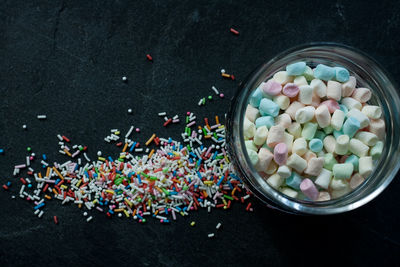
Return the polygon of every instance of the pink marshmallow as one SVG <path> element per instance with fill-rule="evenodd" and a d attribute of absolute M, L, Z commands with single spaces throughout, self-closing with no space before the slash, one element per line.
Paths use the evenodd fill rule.
<path fill-rule="evenodd" d="M 299 88 L 296 84 L 292 83 L 287 83 L 283 88 L 282 93 L 283 91 L 283 94 L 291 98 L 296 96 L 299 92 Z"/>
<path fill-rule="evenodd" d="M 300 187 L 301 190 L 309 199 L 314 200 L 318 199 L 319 195 L 319 192 L 314 184 L 310 179 L 306 178 L 301 182 Z"/>
<path fill-rule="evenodd" d="M 325 101 L 324 101 L 319 105 L 325 105 L 327 106 L 329 111 L 331 114 L 338 109 L 340 109 L 338 102 L 334 100 L 330 99 Z"/>
<path fill-rule="evenodd" d="M 285 165 L 287 160 L 288 154 L 288 148 L 286 144 L 284 143 L 280 143 L 276 145 L 274 149 L 274 159 L 277 164 L 281 166 L 281 165 Z"/>
<path fill-rule="evenodd" d="M 282 85 L 279 83 L 271 79 L 272 80 L 269 80 L 265 83 L 263 83 L 262 88 L 261 88 L 264 93 L 268 95 L 275 96 L 280 94 L 282 89 Z"/>

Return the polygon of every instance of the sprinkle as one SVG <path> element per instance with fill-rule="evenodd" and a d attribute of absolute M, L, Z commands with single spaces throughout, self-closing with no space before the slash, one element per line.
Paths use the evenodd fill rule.
<path fill-rule="evenodd" d="M 58 224 L 58 220 L 57 216 L 54 216 L 53 219 L 55 224 Z"/>
<path fill-rule="evenodd" d="M 157 114 L 159 115 L 157 116 L 161 116 L 161 117 L 166 115 L 166 112 L 161 112 Z"/>
<path fill-rule="evenodd" d="M 86 221 L 89 222 L 92 220 L 92 216 L 91 216 L 87 218 Z"/>
<path fill-rule="evenodd" d="M 192 227 L 195 226 L 195 221 L 192 221 L 190 224 Z"/>
<path fill-rule="evenodd" d="M 37 119 L 42 120 L 46 119 L 48 117 L 45 115 L 37 115 Z"/>
<path fill-rule="evenodd" d="M 217 96 L 219 93 L 219 92 L 215 86 L 212 86 L 211 88 L 215 93 Z"/>
<path fill-rule="evenodd" d="M 122 79 L 123 82 L 126 82 L 127 81 L 127 77 L 125 76 L 123 76 Z"/>
<path fill-rule="evenodd" d="M 172 119 L 171 118 L 167 120 L 163 125 L 165 127 L 170 123 L 172 122 Z"/>
<path fill-rule="evenodd" d="M 213 238 L 215 236 L 214 233 L 210 233 L 209 235 L 208 233 L 208 238 Z"/>
<path fill-rule="evenodd" d="M 153 59 L 151 55 L 149 54 L 146 55 L 146 56 L 149 61 L 153 61 Z"/>
<path fill-rule="evenodd" d="M 239 32 L 233 28 L 230 28 L 230 32 L 231 32 L 236 35 L 239 35 Z"/>
<path fill-rule="evenodd" d="M 22 125 L 23 130 L 24 129 L 27 129 L 27 125 L 23 124 L 25 125 Z"/>
<path fill-rule="evenodd" d="M 132 109 L 128 109 L 128 113 L 131 114 L 132 114 Z"/>
<path fill-rule="evenodd" d="M 224 94 L 222 93 L 218 96 L 220 96 L 220 98 L 224 98 Z"/>
<path fill-rule="evenodd" d="M 156 135 L 154 132 L 153 135 L 146 141 L 145 145 L 147 146 L 153 141 L 156 136 Z"/>
<path fill-rule="evenodd" d="M 216 226 L 217 231 L 219 228 L 220 230 L 220 228 L 222 224 L 220 223 L 219 222 Z"/>

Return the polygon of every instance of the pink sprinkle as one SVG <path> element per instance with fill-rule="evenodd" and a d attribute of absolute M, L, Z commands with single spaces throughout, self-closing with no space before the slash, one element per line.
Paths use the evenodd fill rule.
<path fill-rule="evenodd" d="M 186 114 L 189 116 L 191 112 L 189 111 L 188 110 Z"/>
<path fill-rule="evenodd" d="M 31 162 L 34 158 L 33 156 L 30 156 L 30 157 Z"/>
<path fill-rule="evenodd" d="M 140 224 L 142 221 L 142 219 L 139 219 Z"/>
<path fill-rule="evenodd" d="M 218 96 L 220 96 L 220 98 L 224 98 L 224 94 L 222 93 Z"/>
<path fill-rule="evenodd" d="M 136 128 L 136 132 L 140 132 L 140 129 L 138 128 Z"/>
<path fill-rule="evenodd" d="M 163 223 L 164 221 L 165 220 L 161 219 L 160 222 Z"/>

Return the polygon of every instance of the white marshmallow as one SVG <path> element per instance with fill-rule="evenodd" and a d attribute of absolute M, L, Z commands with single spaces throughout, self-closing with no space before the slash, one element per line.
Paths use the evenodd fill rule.
<path fill-rule="evenodd" d="M 333 113 L 331 120 L 331 125 L 335 130 L 340 131 L 343 125 L 344 120 L 345 116 L 345 114 L 342 110 L 338 109 Z"/>
<path fill-rule="evenodd" d="M 359 140 L 354 138 L 353 138 L 350 140 L 349 147 L 350 152 L 354 154 L 359 157 L 364 157 L 368 154 L 369 148 L 369 147 Z"/>
<path fill-rule="evenodd" d="M 258 153 L 258 160 L 257 165 L 255 165 L 256 170 L 259 171 L 266 172 L 273 158 L 273 154 L 266 148 L 261 147 Z"/>
<path fill-rule="evenodd" d="M 306 84 L 299 87 L 299 98 L 298 98 L 301 103 L 306 104 L 311 104 L 312 100 L 313 92 L 313 88 L 310 86 Z"/>
<path fill-rule="evenodd" d="M 369 130 L 370 132 L 375 134 L 379 139 L 379 140 L 383 140 L 386 134 L 385 124 L 384 120 L 380 119 L 376 120 L 370 120 Z"/>
<path fill-rule="evenodd" d="M 367 88 L 358 88 L 354 90 L 352 94 L 352 97 L 361 103 L 365 103 L 370 100 L 370 99 L 372 95 L 371 90 Z"/>
<path fill-rule="evenodd" d="M 272 187 L 276 189 L 277 189 L 282 185 L 283 181 L 283 180 L 278 174 L 274 174 L 272 175 L 267 179 L 267 183 Z"/>
<path fill-rule="evenodd" d="M 349 147 L 350 139 L 348 135 L 340 135 L 336 140 L 335 148 L 334 152 L 339 155 L 343 155 L 347 154 Z"/>
<path fill-rule="evenodd" d="M 360 127 L 361 129 L 366 127 L 368 126 L 370 121 L 369 120 L 367 116 L 358 109 L 352 108 L 354 109 L 349 110 L 349 112 L 345 115 L 348 117 L 353 117 L 359 121 L 360 123 Z"/>
<path fill-rule="evenodd" d="M 331 200 L 331 197 L 329 193 L 330 192 L 322 191 L 319 194 L 319 196 L 317 200 L 314 201 L 327 201 Z"/>
<path fill-rule="evenodd" d="M 315 94 L 315 91 L 312 96 L 312 101 L 310 105 L 316 108 L 320 105 L 321 101 L 320 97 L 319 96 Z"/>
<path fill-rule="evenodd" d="M 350 76 L 348 81 L 342 84 L 342 96 L 345 97 L 351 96 L 356 86 L 356 78 L 354 76 Z"/>
<path fill-rule="evenodd" d="M 256 130 L 255 124 L 252 122 L 246 117 L 244 119 L 243 128 L 243 132 L 245 139 L 248 139 L 253 138 Z"/>
<path fill-rule="evenodd" d="M 293 144 L 294 136 L 286 132 L 284 132 L 284 138 L 283 143 L 285 143 L 288 149 L 289 154 L 290 153 L 292 152 L 292 148 Z"/>
<path fill-rule="evenodd" d="M 247 140 L 246 139 L 245 144 L 247 150 L 252 150 L 256 152 L 258 151 L 258 149 L 256 145 L 254 144 L 253 140 Z"/>
<path fill-rule="evenodd" d="M 288 97 L 284 95 L 278 95 L 273 98 L 273 101 L 279 106 L 281 110 L 285 110 L 289 107 L 290 103 L 290 101 L 289 97 Z"/>
<path fill-rule="evenodd" d="M 373 119 L 377 119 L 381 118 L 382 114 L 382 110 L 381 107 L 372 105 L 366 105 L 362 108 L 361 112 L 367 116 L 368 118 Z"/>
<path fill-rule="evenodd" d="M 283 85 L 287 83 L 293 82 L 294 76 L 292 76 L 288 75 L 286 71 L 278 71 L 280 72 L 276 72 L 273 76 L 273 80 L 274 80 L 279 83 Z"/>
<path fill-rule="evenodd" d="M 308 85 L 308 83 L 305 77 L 303 76 L 298 76 L 294 79 L 293 83 L 300 87 L 300 86 L 307 85 Z"/>
<path fill-rule="evenodd" d="M 293 122 L 287 129 L 288 132 L 294 136 L 294 138 L 299 138 L 301 135 L 302 129 L 300 123 L 297 122 Z"/>
<path fill-rule="evenodd" d="M 285 187 L 281 189 L 280 192 L 290 197 L 295 198 L 298 196 L 298 192 L 290 188 L 286 187 Z"/>
<path fill-rule="evenodd" d="M 324 82 L 318 79 L 315 79 L 311 81 L 310 85 L 313 89 L 313 90 L 316 94 L 318 96 L 321 98 L 325 97 L 327 92 L 327 88 Z"/>
<path fill-rule="evenodd" d="M 291 169 L 287 166 L 285 165 L 283 165 L 279 167 L 277 171 L 277 175 L 278 173 L 282 178 L 286 179 L 286 178 L 290 177 L 291 173 L 292 173 Z"/>
<path fill-rule="evenodd" d="M 285 111 L 285 113 L 289 114 L 293 121 L 295 119 L 295 115 L 296 113 L 299 109 L 304 107 L 305 105 L 297 101 L 293 101 Z"/>
<path fill-rule="evenodd" d="M 318 176 L 315 181 L 315 185 L 316 184 L 321 187 L 325 189 L 328 189 L 331 181 L 332 176 L 332 172 L 328 170 L 323 168 Z"/>
<path fill-rule="evenodd" d="M 378 137 L 373 133 L 365 131 L 359 131 L 355 136 L 355 138 L 359 140 L 365 144 L 366 145 L 370 146 L 374 146 L 378 141 Z"/>
<path fill-rule="evenodd" d="M 262 126 L 258 128 L 257 128 L 254 136 L 254 140 L 253 140 L 255 145 L 260 146 L 264 144 L 265 144 L 268 134 L 268 130 L 266 126 Z"/>
<path fill-rule="evenodd" d="M 287 162 L 287 166 L 292 168 L 298 172 L 299 173 L 301 173 L 306 169 L 307 165 L 307 161 L 295 153 L 288 157 Z"/>
<path fill-rule="evenodd" d="M 316 158 L 312 158 L 308 161 L 308 165 L 307 167 L 304 171 L 305 174 L 312 176 L 318 176 L 321 172 L 323 168 L 324 162 L 324 158 L 318 158 L 314 157 Z"/>
<path fill-rule="evenodd" d="M 278 165 L 273 161 L 271 161 L 266 171 L 264 172 L 270 175 L 275 173 L 278 167 Z"/>
<path fill-rule="evenodd" d="M 284 128 L 286 129 L 287 128 L 291 125 L 292 121 L 290 116 L 288 114 L 284 113 L 281 114 L 275 118 L 275 125 L 280 125 Z"/>
<path fill-rule="evenodd" d="M 322 128 L 324 128 L 330 125 L 331 121 L 331 116 L 329 111 L 326 105 L 320 105 L 315 111 L 315 116 L 319 126 Z"/>
<path fill-rule="evenodd" d="M 309 161 L 313 158 L 316 158 L 317 156 L 315 153 L 309 150 L 302 156 L 308 163 L 309 165 Z"/>
<path fill-rule="evenodd" d="M 300 137 L 300 138 L 295 139 L 292 146 L 292 153 L 294 153 L 300 156 L 304 155 L 307 151 L 307 142 L 304 138 Z"/>
<path fill-rule="evenodd" d="M 357 187 L 363 183 L 365 179 L 358 173 L 355 173 L 351 178 L 350 182 L 349 185 L 350 183 L 350 188 L 353 189 L 357 188 Z"/>
<path fill-rule="evenodd" d="M 360 157 L 359 160 L 359 171 L 360 175 L 364 177 L 365 178 L 369 176 L 372 173 L 373 169 L 373 162 L 372 157 L 368 156 L 366 157 Z"/>
<path fill-rule="evenodd" d="M 284 128 L 280 125 L 275 125 L 270 128 L 267 138 L 267 145 L 272 148 L 277 144 L 283 142 L 284 138 Z"/>
<path fill-rule="evenodd" d="M 248 154 L 248 155 L 250 159 L 251 164 L 254 166 L 258 163 L 258 156 L 256 151 L 252 150 L 247 149 L 249 150 L 247 150 Z"/>
<path fill-rule="evenodd" d="M 342 88 L 342 84 L 338 82 L 330 80 L 327 84 L 327 98 L 329 99 L 333 99 L 337 101 L 339 101 L 341 98 Z"/>
<path fill-rule="evenodd" d="M 315 108 L 312 106 L 307 106 L 297 110 L 295 115 L 295 119 L 297 122 L 302 124 L 307 122 L 313 119 L 314 117 L 315 112 Z"/>
<path fill-rule="evenodd" d="M 259 110 L 251 105 L 249 104 L 246 109 L 245 117 L 249 119 L 250 121 L 254 123 L 254 122 L 260 115 Z"/>
<path fill-rule="evenodd" d="M 342 190 L 347 188 L 348 186 L 348 184 L 346 180 L 344 179 L 339 179 L 333 178 L 332 180 L 331 178 L 330 188 L 333 190 Z"/>
<path fill-rule="evenodd" d="M 351 97 L 346 97 L 341 100 L 341 104 L 345 105 L 349 111 L 350 110 L 356 108 L 356 109 L 361 110 L 362 106 L 360 102 L 355 99 Z"/>
<path fill-rule="evenodd" d="M 336 140 L 333 135 L 328 135 L 324 138 L 323 143 L 325 150 L 329 153 L 334 153 L 336 145 Z"/>

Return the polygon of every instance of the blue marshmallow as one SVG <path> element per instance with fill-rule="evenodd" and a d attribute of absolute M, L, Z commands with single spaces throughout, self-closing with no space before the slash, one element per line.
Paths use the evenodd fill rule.
<path fill-rule="evenodd" d="M 286 71 L 288 75 L 295 76 L 301 75 L 305 72 L 306 68 L 306 63 L 304 62 L 298 62 L 286 66 Z"/>
<path fill-rule="evenodd" d="M 256 119 L 255 122 L 256 128 L 258 128 L 262 126 L 266 126 L 268 129 L 275 125 L 274 118 L 270 116 L 264 116 Z"/>
<path fill-rule="evenodd" d="M 296 190 L 298 190 L 300 189 L 300 185 L 302 181 L 302 180 L 301 176 L 294 172 L 292 172 L 291 176 L 287 178 L 286 179 L 285 181 L 287 186 L 288 186 Z"/>
<path fill-rule="evenodd" d="M 341 104 L 339 104 L 339 106 L 340 110 L 344 112 L 345 116 L 348 112 L 348 109 L 345 105 Z"/>
<path fill-rule="evenodd" d="M 360 123 L 357 119 L 353 117 L 349 117 L 344 123 L 342 129 L 344 134 L 348 135 L 351 139 L 355 134 L 360 128 Z"/>
<path fill-rule="evenodd" d="M 326 136 L 326 134 L 322 131 L 318 130 L 318 132 L 317 130 L 314 136 L 315 139 L 318 139 L 323 140 Z"/>
<path fill-rule="evenodd" d="M 359 163 L 359 159 L 356 155 L 352 155 L 348 157 L 345 161 L 345 163 L 349 163 L 353 164 L 354 170 L 354 171 L 358 172 Z"/>
<path fill-rule="evenodd" d="M 336 140 L 339 136 L 340 136 L 344 134 L 342 130 L 339 131 L 335 130 L 334 129 L 333 134 Z"/>
<path fill-rule="evenodd" d="M 265 98 L 263 98 L 260 103 L 259 109 L 262 116 L 271 115 L 269 116 L 276 117 L 279 113 L 280 107 L 274 102 L 272 100 Z"/>
<path fill-rule="evenodd" d="M 252 94 L 249 101 L 250 105 L 251 105 L 256 108 L 258 108 L 263 97 L 263 94 L 260 88 L 257 88 Z"/>
<path fill-rule="evenodd" d="M 319 139 L 315 138 L 309 141 L 309 147 L 312 152 L 316 152 L 317 153 L 321 151 L 322 151 L 323 146 L 323 142 Z"/>
<path fill-rule="evenodd" d="M 319 79 L 321 80 L 328 81 L 333 79 L 334 78 L 336 73 L 334 68 L 321 64 L 319 64 L 314 70 L 314 77 Z"/>
<path fill-rule="evenodd" d="M 335 79 L 339 82 L 347 82 L 349 79 L 350 75 L 348 70 L 342 67 L 335 67 Z"/>

